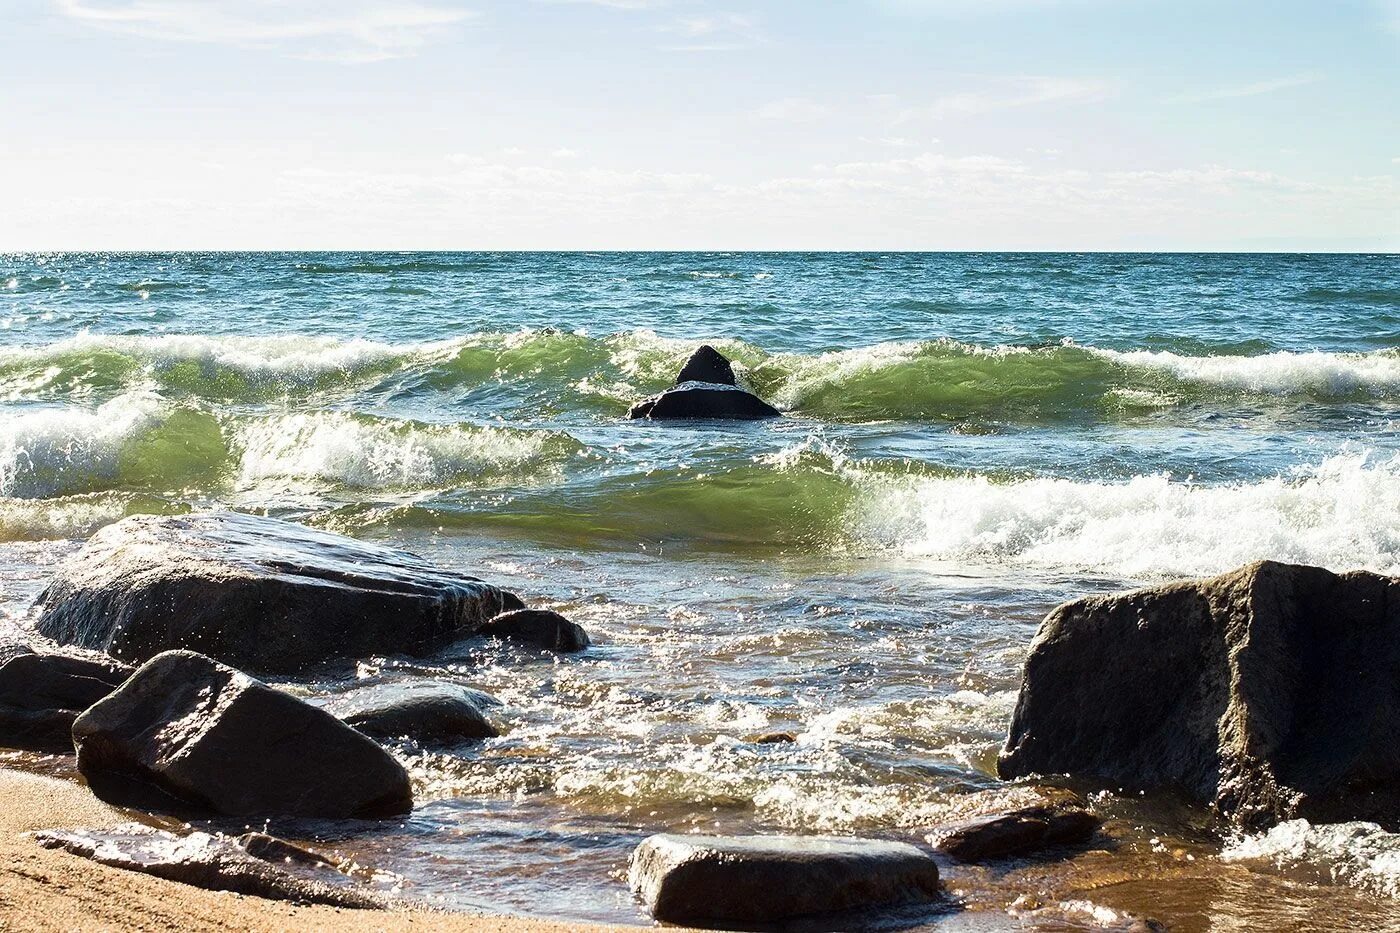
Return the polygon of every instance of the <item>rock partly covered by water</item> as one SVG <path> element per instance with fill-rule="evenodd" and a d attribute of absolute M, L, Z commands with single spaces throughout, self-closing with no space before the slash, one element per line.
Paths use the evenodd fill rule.
<path fill-rule="evenodd" d="M 930 901 L 939 895 L 939 873 L 933 858 L 915 846 L 900 842 L 828 837 L 767 836 L 708 836 L 660 834 L 648 838 L 634 851 L 629 874 L 630 885 L 656 919 L 669 923 L 723 926 L 774 923 L 791 918 Z"/>
<path fill-rule="evenodd" d="M 120 688 L 84 712 L 71 726 L 78 766 L 98 795 L 122 803 L 150 804 L 143 796 L 153 787 L 187 808 L 233 816 L 380 817 L 406 812 L 412 803 L 409 779 L 403 767 L 376 743 L 327 712 L 194 652 L 172 651 L 157 656 L 138 669 Z"/>
<path fill-rule="evenodd" d="M 1264 561 L 1215 578 L 1071 601 L 1050 612 L 1033 641 L 1010 733 L 998 765 L 1002 777 L 1064 773 L 1135 791 L 1172 787 L 1214 807 L 1220 816 L 1251 829 L 1296 816 L 1325 821 L 1371 819 L 1395 827 L 1400 819 L 1400 579 L 1364 572 L 1335 574 L 1323 569 Z"/>
<path fill-rule="evenodd" d="M 386 900 L 361 887 L 307 850 L 258 832 L 237 839 L 199 831 L 182 836 L 133 822 L 106 830 L 40 831 L 33 836 L 45 848 L 59 849 L 111 866 L 211 890 L 227 891 L 277 900 L 365 909 L 384 908 Z"/>
<path fill-rule="evenodd" d="M 58 654 L 41 654 L 28 650 L 15 653 L 0 665 L 0 745 L 54 753 L 73 753 L 71 726 L 79 713 L 115 690 L 133 672 L 131 667 L 109 659 L 76 657 Z"/>
<path fill-rule="evenodd" d="M 927 841 L 940 851 L 960 861 L 974 862 L 1032 854 L 1051 847 L 1082 844 L 1093 837 L 1101 822 L 1096 816 L 1081 807 L 1048 805 L 1024 808 L 980 816 L 939 827 L 929 834 Z"/>
<path fill-rule="evenodd" d="M 40 599 L 39 632 L 59 642 L 101 651 L 137 663 L 171 648 L 197 651 L 239 668 L 260 672 L 294 672 L 329 660 L 401 653 L 421 655 L 473 633 L 495 614 L 523 606 L 517 597 L 477 579 L 437 568 L 410 554 L 277 520 L 234 513 L 207 513 L 183 517 L 130 517 L 97 532 L 78 555 L 62 565 Z"/>
<path fill-rule="evenodd" d="M 703 344 L 691 357 L 683 367 L 673 388 L 633 406 L 628 413 L 628 418 L 675 419 L 727 419 L 754 420 L 781 416 L 781 412 L 756 396 L 738 386 L 729 360 L 712 347 Z"/>
<path fill-rule="evenodd" d="M 499 703 L 487 693 L 439 681 L 408 684 L 382 684 L 351 691 L 327 702 L 325 708 L 346 723 L 364 734 L 378 738 L 407 738 L 422 742 L 436 743 L 495 737 L 500 734 L 482 709 Z"/>
<path fill-rule="evenodd" d="M 549 610 L 523 609 L 502 613 L 483 625 L 477 634 L 500 638 L 555 652 L 577 652 L 586 649 L 591 643 L 585 629 L 558 613 Z"/>

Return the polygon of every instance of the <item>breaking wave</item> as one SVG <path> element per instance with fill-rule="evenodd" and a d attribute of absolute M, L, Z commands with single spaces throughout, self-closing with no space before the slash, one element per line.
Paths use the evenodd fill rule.
<path fill-rule="evenodd" d="M 948 340 L 888 343 L 818 354 L 772 353 L 739 340 L 712 341 L 734 359 L 741 380 L 789 412 L 825 420 L 999 421 L 1017 423 L 1089 421 L 1179 405 L 1275 398 L 1357 401 L 1400 399 L 1400 351 L 1216 353 L 1100 349 L 1063 343 L 1041 346 L 984 346 Z M 457 397 L 483 391 L 530 410 L 578 405 L 601 414 L 619 414 L 629 403 L 666 385 L 698 341 L 665 338 L 644 330 L 599 337 L 577 332 L 546 329 L 480 334 L 433 342 L 399 344 L 314 337 L 101 336 L 86 334 L 46 346 L 0 350 L 0 399 L 55 400 L 127 391 L 138 385 L 214 400 L 258 401 L 379 388 L 401 397 L 422 393 Z"/>

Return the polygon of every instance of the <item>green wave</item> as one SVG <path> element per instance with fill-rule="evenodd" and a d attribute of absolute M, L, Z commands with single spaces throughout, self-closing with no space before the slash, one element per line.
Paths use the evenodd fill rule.
<path fill-rule="evenodd" d="M 429 397 L 533 416 L 580 410 L 597 417 L 621 416 L 632 403 L 665 387 L 700 341 L 671 339 L 640 331 L 599 337 L 547 329 L 483 334 L 432 343 L 398 345 L 322 338 L 107 337 L 85 336 L 44 347 L 0 350 L 0 394 L 13 399 L 65 400 L 106 397 L 144 384 L 170 397 L 250 403 L 284 400 L 330 401 L 365 392 L 399 398 Z M 818 354 L 774 353 L 738 340 L 711 341 L 734 360 L 741 382 L 792 414 L 829 421 L 902 420 L 916 422 L 1056 423 L 1117 418 L 1179 405 L 1303 398 L 1342 401 L 1400 398 L 1400 350 L 1360 353 L 1231 351 L 1113 350 L 1062 344 L 1033 347 L 986 347 L 949 340 L 890 343 Z"/>

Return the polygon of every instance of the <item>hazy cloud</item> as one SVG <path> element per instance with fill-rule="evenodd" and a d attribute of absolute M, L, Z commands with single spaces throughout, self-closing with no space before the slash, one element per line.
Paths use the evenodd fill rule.
<path fill-rule="evenodd" d="M 1198 93 L 1179 95 L 1169 99 L 1174 101 L 1191 102 L 1241 98 L 1273 93 L 1281 90 L 1313 84 L 1321 80 L 1321 76 L 1314 73 L 1306 73 L 1263 80 L 1237 85 L 1226 86 Z"/>
<path fill-rule="evenodd" d="M 300 58 L 351 63 L 369 62 L 410 56 L 453 26 L 475 15 L 470 11 L 454 5 L 421 3 L 414 0 L 53 0 L 56 11 L 70 19 L 95 28 L 152 39 L 209 43 L 272 50 Z"/>

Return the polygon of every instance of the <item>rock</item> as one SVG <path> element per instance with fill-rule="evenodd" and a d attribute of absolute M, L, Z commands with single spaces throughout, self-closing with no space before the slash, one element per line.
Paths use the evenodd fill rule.
<path fill-rule="evenodd" d="M 590 646 L 590 640 L 584 629 L 557 612 L 535 609 L 523 609 L 501 613 L 478 629 L 478 635 L 507 639 L 555 652 L 579 652 Z"/>
<path fill-rule="evenodd" d="M 109 694 L 121 684 L 132 671 L 132 667 L 108 660 L 93 660 L 56 654 L 41 654 L 30 652 L 17 654 L 0 664 L 0 745 L 38 751 L 69 754 L 73 752 L 71 726 L 78 713 Z"/>
<path fill-rule="evenodd" d="M 771 732 L 758 734 L 748 737 L 746 741 L 755 744 L 775 744 L 794 743 L 798 740 L 795 733 L 784 731 Z"/>
<path fill-rule="evenodd" d="M 421 655 L 468 635 L 497 613 L 523 606 L 517 597 L 474 578 L 439 569 L 410 554 L 281 521 L 233 513 L 212 513 L 170 517 L 139 516 L 125 519 L 96 533 L 80 553 L 60 567 L 56 577 L 40 598 L 39 632 L 59 642 L 97 650 L 137 663 L 168 649 L 192 649 L 239 668 L 260 672 L 295 672 L 329 660 L 401 653 Z"/>
<path fill-rule="evenodd" d="M 729 359 L 709 345 L 702 345 L 692 354 L 679 373 L 675 384 L 679 385 L 688 382 L 697 382 L 733 386 L 738 385 Z"/>
<path fill-rule="evenodd" d="M 483 706 L 495 705 L 498 701 L 484 693 L 448 683 L 431 682 L 410 684 L 383 684 L 352 691 L 329 701 L 325 708 L 344 722 L 366 735 L 378 738 L 409 738 L 422 742 L 447 742 L 494 737 L 500 734 L 482 710 Z"/>
<path fill-rule="evenodd" d="M 1050 612 L 1033 641 L 999 771 L 1003 777 L 1063 773 L 1134 792 L 1173 787 L 1238 826 L 1254 830 L 1294 816 L 1327 822 L 1369 820 L 1400 827 L 1400 612 L 1400 579 L 1359 571 L 1337 575 L 1323 569 L 1263 561 L 1219 577 L 1072 601 Z"/>
<path fill-rule="evenodd" d="M 770 923 L 796 917 L 928 901 L 938 896 L 938 868 L 930 856 L 908 843 L 830 837 L 755 836 L 741 837 L 661 834 L 647 838 L 632 855 L 629 882 L 654 917 L 662 922 L 697 925 Z"/>
<path fill-rule="evenodd" d="M 155 788 L 187 807 L 230 816 L 380 817 L 406 812 L 412 805 L 409 777 L 401 765 L 374 742 L 324 711 L 199 654 L 173 650 L 157 656 L 136 671 L 119 689 L 81 714 L 71 727 L 79 768 L 98 795 L 118 803 L 143 803 L 141 791 Z"/>
<path fill-rule="evenodd" d="M 0 641 L 0 665 L 1 665 L 18 656 L 36 653 L 28 643 L 17 640 Z"/>
<path fill-rule="evenodd" d="M 264 834 L 253 834 L 281 845 L 257 844 L 272 857 L 264 858 L 231 837 L 200 832 L 182 836 L 133 822 L 110 830 L 40 831 L 33 836 L 43 847 L 62 850 L 111 866 L 211 890 L 227 891 L 271 899 L 361 909 L 385 908 L 386 901 L 334 871 L 325 861 L 286 858 L 285 850 L 307 851 Z"/>
<path fill-rule="evenodd" d="M 1029 807 L 1004 813 L 987 815 L 940 827 L 928 836 L 928 842 L 940 851 L 960 861 L 973 862 L 1029 854 L 1052 846 L 1084 843 L 1092 837 L 1102 821 L 1086 810 L 1074 808 Z"/>
<path fill-rule="evenodd" d="M 628 417 L 632 419 L 729 419 L 754 420 L 781 416 L 781 412 L 751 393 L 738 387 L 730 361 L 712 347 L 704 345 L 695 352 L 681 370 L 674 387 L 635 405 L 629 410 Z"/>
<path fill-rule="evenodd" d="M 628 418 L 675 419 L 716 419 L 755 420 L 782 416 L 781 412 L 751 393 L 736 387 L 698 383 L 686 383 L 635 405 L 629 411 Z"/>

